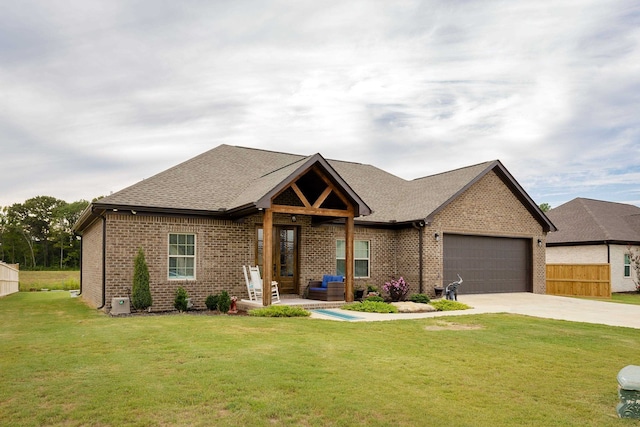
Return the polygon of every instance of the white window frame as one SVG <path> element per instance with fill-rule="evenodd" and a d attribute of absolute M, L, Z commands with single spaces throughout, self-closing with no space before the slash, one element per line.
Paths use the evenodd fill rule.
<path fill-rule="evenodd" d="M 177 232 L 175 233 L 168 233 L 167 240 L 167 276 L 169 281 L 175 281 L 196 280 L 196 267 L 197 235 L 194 233 L 185 233 Z M 171 247 L 173 245 L 171 242 L 171 236 L 193 236 L 193 254 L 172 254 Z M 192 259 L 193 267 L 193 276 L 171 276 L 171 258 L 180 259 Z M 176 245 L 180 246 L 180 243 L 176 243 Z"/>
<path fill-rule="evenodd" d="M 366 279 L 371 277 L 371 240 L 354 240 L 354 278 L 359 278 Z M 338 268 L 337 264 L 339 260 L 345 260 L 346 254 L 346 244 L 345 239 L 336 239 L 336 274 L 338 274 Z M 356 242 L 367 242 L 367 257 L 357 257 L 355 251 Z M 355 267 L 356 261 L 364 261 L 367 261 L 367 276 L 360 276 L 356 275 L 356 269 Z M 340 256 L 339 251 L 339 243 L 342 242 L 345 249 L 345 253 Z"/>
<path fill-rule="evenodd" d="M 626 278 L 630 278 L 632 270 L 631 265 L 631 256 L 625 252 L 624 257 L 624 277 Z"/>

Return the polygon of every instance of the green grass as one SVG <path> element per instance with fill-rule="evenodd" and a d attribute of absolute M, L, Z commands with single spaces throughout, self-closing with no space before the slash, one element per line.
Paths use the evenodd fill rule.
<path fill-rule="evenodd" d="M 612 293 L 611 298 L 582 297 L 575 297 L 578 298 L 582 298 L 600 301 L 607 302 L 620 303 L 629 304 L 640 305 L 640 293 L 633 292 L 631 293 Z"/>
<path fill-rule="evenodd" d="M 613 293 L 610 301 L 621 303 L 640 305 L 640 293 L 634 292 L 636 293 Z"/>
<path fill-rule="evenodd" d="M 329 426 L 369 425 L 374 426 L 625 426 L 638 424 L 616 418 L 617 372 L 627 364 L 637 364 L 640 351 L 640 330 L 548 320 L 504 314 L 374 322 L 338 322 L 304 318 L 259 318 L 247 316 L 199 316 L 190 314 L 111 318 L 87 307 L 66 292 L 16 293 L 0 300 L 0 425 L 23 426 L 143 426 L 278 425 Z"/>
<path fill-rule="evenodd" d="M 71 290 L 80 288 L 80 272 L 76 270 L 72 271 L 28 271 L 24 270 L 19 272 L 19 289 L 23 292 L 34 290 L 48 289 L 53 290 Z"/>

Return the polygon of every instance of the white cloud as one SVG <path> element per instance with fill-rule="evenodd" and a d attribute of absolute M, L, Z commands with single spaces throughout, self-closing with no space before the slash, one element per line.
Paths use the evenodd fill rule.
<path fill-rule="evenodd" d="M 65 199 L 89 198 L 120 189 L 222 143 L 307 154 L 321 152 L 325 157 L 370 163 L 408 179 L 499 158 L 536 199 L 559 201 L 581 195 L 581 188 L 606 188 L 621 201 L 633 200 L 628 185 L 637 178 L 640 94 L 640 8 L 635 1 L 561 1 L 550 6 L 534 2 L 371 1 L 306 3 L 241 1 L 204 3 L 110 2 L 15 2 L 7 5 L 0 19 L 0 112 L 0 146 L 11 166 L 1 172 L 0 206 L 40 194 L 64 195 Z"/>

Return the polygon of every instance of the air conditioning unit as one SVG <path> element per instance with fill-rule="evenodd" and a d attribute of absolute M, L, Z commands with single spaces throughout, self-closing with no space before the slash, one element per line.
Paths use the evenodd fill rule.
<path fill-rule="evenodd" d="M 131 310 L 130 309 L 130 301 L 128 297 L 117 297 L 112 299 L 110 315 L 130 314 Z"/>

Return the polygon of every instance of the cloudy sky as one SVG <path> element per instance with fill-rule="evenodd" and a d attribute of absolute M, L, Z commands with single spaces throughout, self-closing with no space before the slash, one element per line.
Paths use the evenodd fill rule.
<path fill-rule="evenodd" d="M 0 0 L 0 207 L 48 194 L 70 202 L 112 193 L 223 143 L 300 154 L 322 153 L 323 157 L 371 164 L 408 179 L 499 158 L 536 202 L 557 206 L 578 196 L 640 205 L 640 4 L 637 0 L 377 1 L 235 1 Z"/>

